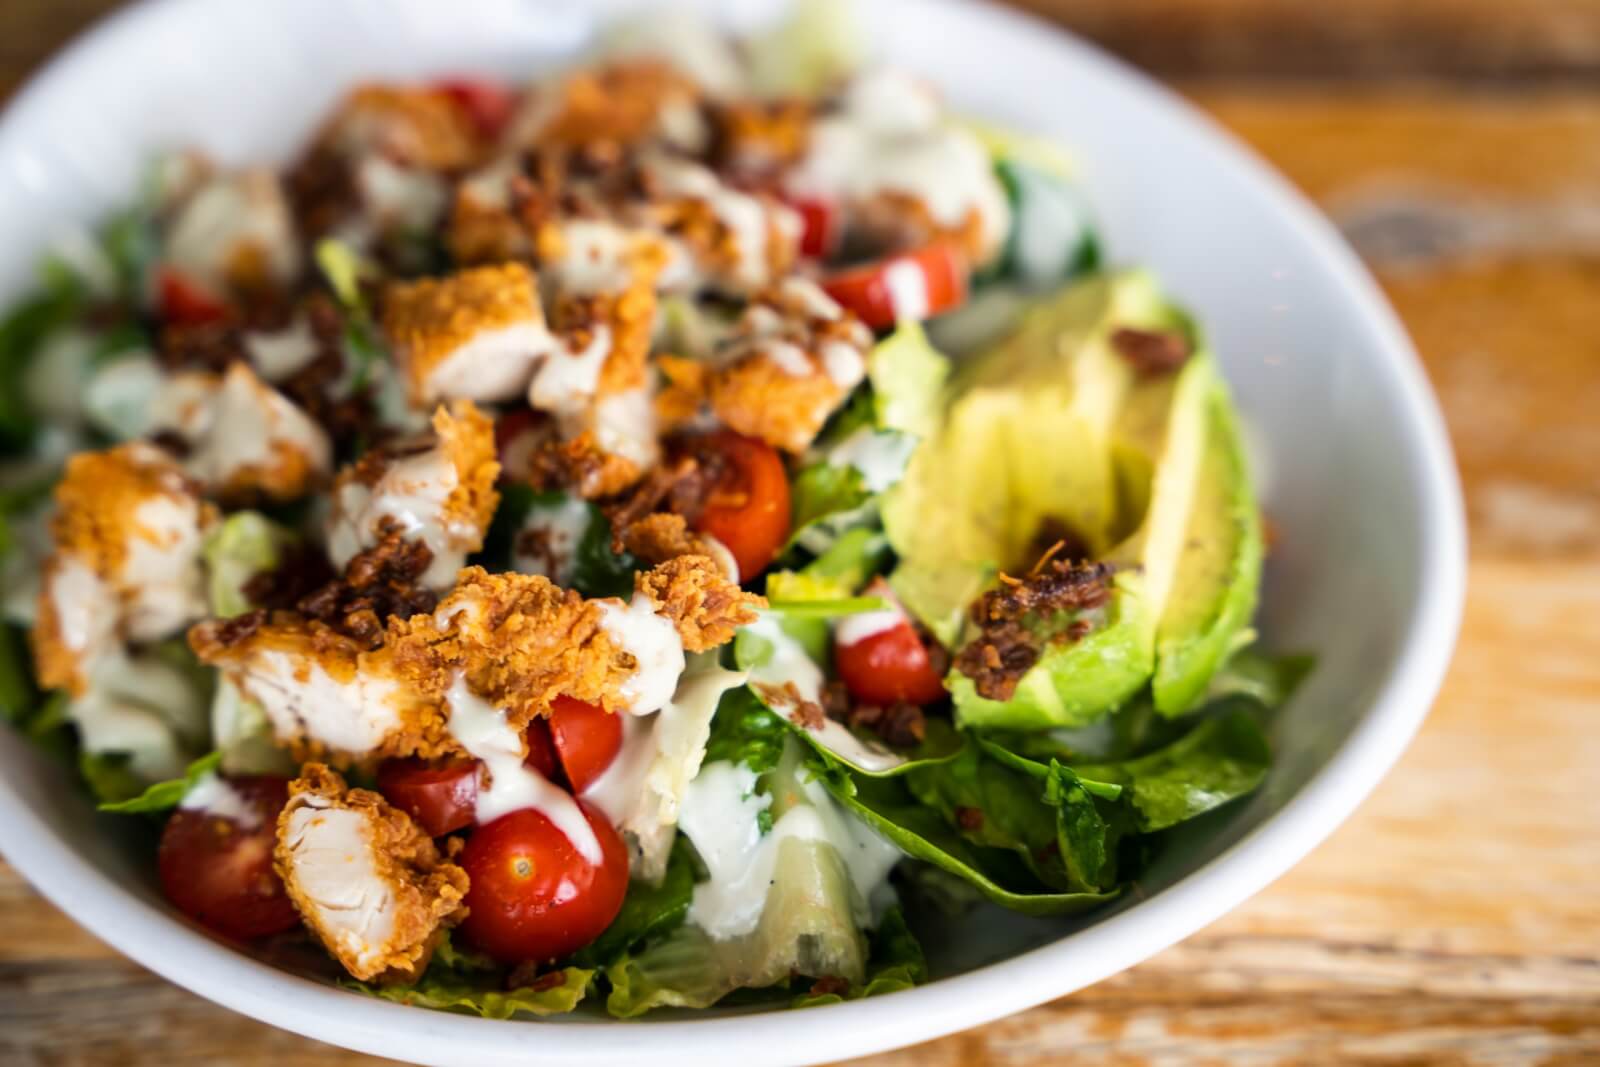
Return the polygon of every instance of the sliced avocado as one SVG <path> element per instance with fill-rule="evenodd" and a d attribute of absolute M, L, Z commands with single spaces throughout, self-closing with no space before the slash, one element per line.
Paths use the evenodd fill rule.
<path fill-rule="evenodd" d="M 940 432 L 920 445 L 900 486 L 884 501 L 884 526 L 900 557 L 930 565 L 958 563 L 1021 567 L 1037 531 L 1046 520 L 1064 521 L 1098 553 L 1115 542 L 1118 492 L 1111 460 L 1112 430 L 1135 378 L 1129 365 L 1110 348 L 1109 337 L 1118 326 L 1160 326 L 1170 318 L 1149 275 L 1136 272 L 1096 278 L 1072 287 L 1027 316 L 1015 332 L 955 375 Z"/>
<path fill-rule="evenodd" d="M 1184 712 L 1201 699 L 1212 676 L 1248 627 L 1255 608 L 1264 553 L 1261 526 L 1236 419 L 1225 388 L 1219 380 L 1207 395 L 1206 446 L 1174 585 L 1157 631 L 1157 664 L 1151 687 L 1157 711 L 1170 716 Z"/>
<path fill-rule="evenodd" d="M 1216 378 L 1208 357 L 1197 353 L 1177 376 L 1136 383 L 1129 391 L 1114 429 L 1113 465 L 1120 472 L 1113 481 L 1133 487 L 1137 500 L 1148 503 L 1133 532 L 1105 555 L 1119 567 L 1111 600 L 1093 630 L 1080 640 L 1048 644 L 1037 663 L 1023 676 L 1011 698 L 1003 702 L 982 698 L 967 676 L 953 670 L 947 680 L 961 721 L 968 725 L 1019 729 L 1087 725 L 1125 702 L 1148 682 L 1155 668 L 1157 637 L 1164 608 L 1174 584 L 1205 437 L 1207 401 Z M 1060 629 L 1073 620 L 1065 618 L 1045 623 L 1045 630 Z M 1131 505 L 1122 502 L 1116 510 L 1126 513 Z"/>

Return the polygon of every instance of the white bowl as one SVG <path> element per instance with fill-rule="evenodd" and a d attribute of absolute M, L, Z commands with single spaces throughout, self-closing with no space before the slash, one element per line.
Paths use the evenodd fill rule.
<path fill-rule="evenodd" d="M 1464 534 L 1458 484 L 1439 414 L 1406 337 L 1367 274 L 1326 222 L 1270 171 L 1189 107 L 1130 70 L 1035 20 L 964 0 L 874 0 L 859 5 L 877 51 L 939 83 L 960 110 L 1058 137 L 1076 149 L 1114 261 L 1148 263 L 1207 326 L 1236 393 L 1271 459 L 1265 502 L 1283 535 L 1270 564 L 1261 627 L 1274 646 L 1315 651 L 1319 668 L 1275 724 L 1276 765 L 1259 793 L 1192 826 L 1119 905 L 1077 922 L 1046 922 L 983 911 L 928 947 L 939 978 L 914 992 L 802 1012 L 715 1011 L 622 1024 L 599 1018 L 500 1022 L 400 1007 L 274 969 L 207 937 L 167 908 L 155 886 L 148 849 L 117 840 L 120 822 L 96 815 L 66 773 L 0 729 L 0 851 L 45 894 L 96 935 L 159 974 L 232 1009 L 287 1029 L 361 1051 L 429 1063 L 589 1063 L 648 1057 L 656 1064 L 817 1062 L 936 1038 L 1071 992 L 1137 963 L 1212 921 L 1278 877 L 1343 822 L 1399 756 L 1435 697 L 1457 631 L 1464 584 Z M 477 70 L 522 77 L 580 51 L 596 26 L 639 2 L 371 0 L 152 0 L 113 17 L 68 49 L 21 93 L 0 123 L 0 291 L 15 291 L 48 239 L 128 198 L 151 150 L 195 143 L 230 161 L 284 158 L 346 85 L 365 77 L 404 77 Z M 712 3 L 700 4 L 737 24 L 769 15 L 776 2 Z"/>

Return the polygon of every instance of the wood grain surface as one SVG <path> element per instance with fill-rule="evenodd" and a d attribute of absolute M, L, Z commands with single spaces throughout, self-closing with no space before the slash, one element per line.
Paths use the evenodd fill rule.
<path fill-rule="evenodd" d="M 1440 700 L 1410 752 L 1360 812 L 1290 875 L 1219 923 L 1129 972 L 1079 994 L 986 1027 L 863 1063 L 925 1067 L 964 1064 L 1600 1064 L 1600 488 L 1600 3 L 1595 0 L 1342 0 L 1023 0 L 1169 78 L 1314 196 L 1369 260 L 1415 336 L 1445 408 L 1466 483 L 1473 535 L 1469 595 L 1461 644 Z M 0 1064 L 353 1064 L 367 1061 L 234 1016 L 156 978 L 81 932 L 0 863 Z M 106 0 L 0 0 L 0 95 L 96 11 Z"/>

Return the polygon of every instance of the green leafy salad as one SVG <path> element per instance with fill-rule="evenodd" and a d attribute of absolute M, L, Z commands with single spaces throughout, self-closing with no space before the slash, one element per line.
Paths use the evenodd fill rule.
<path fill-rule="evenodd" d="M 1133 893 L 1176 829 L 1256 791 L 1271 768 L 1270 722 L 1310 664 L 1261 652 L 1252 626 L 1266 547 L 1237 413 L 1203 332 L 1146 271 L 1108 265 L 1069 157 L 1053 144 L 957 118 L 926 82 L 869 61 L 836 4 L 813 2 L 769 35 L 733 40 L 678 18 L 604 33 L 592 58 L 522 86 L 476 77 L 355 87 L 285 167 L 229 169 L 192 152 L 162 157 L 129 208 L 51 253 L 38 287 L 0 320 L 1 715 L 71 770 L 135 841 L 153 841 L 152 869 L 176 912 L 252 951 L 300 946 L 349 989 L 413 1005 L 504 1018 L 602 1009 L 616 1016 L 757 1000 L 808 1007 L 905 990 L 931 978 L 921 943 L 1003 908 L 1041 918 L 1081 914 Z"/>

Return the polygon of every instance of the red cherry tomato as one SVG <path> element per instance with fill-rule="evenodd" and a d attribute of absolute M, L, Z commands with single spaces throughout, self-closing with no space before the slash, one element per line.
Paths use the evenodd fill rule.
<path fill-rule="evenodd" d="M 690 521 L 695 530 L 713 536 L 729 550 L 737 564 L 741 581 L 753 578 L 771 563 L 789 535 L 791 520 L 790 488 L 782 459 L 771 446 L 760 440 L 724 430 L 699 438 L 694 447 L 722 472 L 699 514 Z"/>
<path fill-rule="evenodd" d="M 802 229 L 799 247 L 802 256 L 824 260 L 838 249 L 842 235 L 841 218 L 835 206 L 830 202 L 811 197 L 789 196 L 785 199 L 799 215 L 802 221 Z"/>
<path fill-rule="evenodd" d="M 517 106 L 517 96 L 513 91 L 502 85 L 476 78 L 450 78 L 436 82 L 436 89 L 455 100 L 469 116 L 480 135 L 486 139 L 495 139 L 510 120 Z"/>
<path fill-rule="evenodd" d="M 530 722 L 525 734 L 528 752 L 523 764 L 536 770 L 549 781 L 561 782 L 560 766 L 549 723 L 546 719 L 536 718 Z"/>
<path fill-rule="evenodd" d="M 226 319 L 230 314 L 228 306 L 197 283 L 170 267 L 161 267 L 158 273 L 157 282 L 160 313 L 166 322 L 183 325 L 201 325 Z"/>
<path fill-rule="evenodd" d="M 581 793 L 603 774 L 619 752 L 623 742 L 623 725 L 618 713 L 611 713 L 596 705 L 562 695 L 554 700 L 549 721 L 549 731 L 567 779 L 575 793 Z"/>
<path fill-rule="evenodd" d="M 471 760 L 453 760 L 441 763 L 431 763 L 418 759 L 393 759 L 379 765 L 377 776 L 378 791 L 395 806 L 408 813 L 427 834 L 435 838 L 473 824 L 478 791 L 478 763 Z"/>
<path fill-rule="evenodd" d="M 864 703 L 885 706 L 901 701 L 920 705 L 931 703 L 943 697 L 945 693 L 941 678 L 933 669 L 930 656 L 909 620 L 903 619 L 895 625 L 848 644 L 835 641 L 835 667 L 853 697 Z"/>
<path fill-rule="evenodd" d="M 624 843 L 603 814 L 580 800 L 579 805 L 600 843 L 601 863 L 590 863 L 544 813 L 534 809 L 517 810 L 473 831 L 459 861 L 471 880 L 465 902 L 469 910 L 462 931 L 480 949 L 504 963 L 547 962 L 567 955 L 596 939 L 614 919 L 621 906 L 628 886 L 628 859 Z"/>
<path fill-rule="evenodd" d="M 257 815 L 256 826 L 246 827 L 236 820 L 197 810 L 179 809 L 168 819 L 159 844 L 156 863 L 165 895 L 180 911 L 216 932 L 237 939 L 252 939 L 288 930 L 299 924 L 299 916 L 273 866 L 277 819 L 287 799 L 287 779 L 274 776 L 230 778 L 227 783 L 244 798 Z"/>
<path fill-rule="evenodd" d="M 874 329 L 886 329 L 903 320 L 921 320 L 959 306 L 966 300 L 968 268 L 961 254 L 948 244 L 934 243 L 915 250 L 890 255 L 871 263 L 837 272 L 824 279 L 821 286 L 828 294 Z"/>

